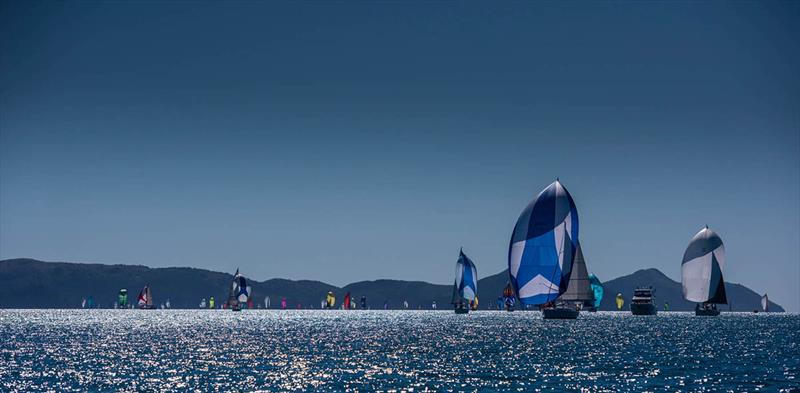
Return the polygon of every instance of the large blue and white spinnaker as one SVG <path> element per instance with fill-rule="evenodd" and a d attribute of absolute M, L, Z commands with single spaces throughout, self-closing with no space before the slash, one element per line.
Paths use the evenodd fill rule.
<path fill-rule="evenodd" d="M 477 282 L 478 280 L 476 267 L 472 260 L 465 255 L 462 249 L 459 253 L 459 257 L 456 266 L 456 270 L 453 295 L 452 303 L 457 304 L 464 302 L 468 303 L 475 299 L 477 292 Z"/>
<path fill-rule="evenodd" d="M 578 246 L 578 215 L 576 206 L 570 194 L 557 179 L 541 192 L 523 211 L 519 217 L 513 232 L 510 243 L 508 261 L 510 277 L 518 298 L 524 305 L 541 305 L 553 301 L 566 291 L 573 265 L 575 252 Z"/>

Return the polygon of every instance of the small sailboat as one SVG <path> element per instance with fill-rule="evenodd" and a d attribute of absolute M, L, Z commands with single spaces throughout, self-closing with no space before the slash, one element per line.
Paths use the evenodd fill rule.
<path fill-rule="evenodd" d="M 604 293 L 604 289 L 602 284 L 598 277 L 593 274 L 589 274 L 589 280 L 593 294 L 594 301 L 589 310 L 593 312 L 598 310 L 602 301 Z"/>
<path fill-rule="evenodd" d="M 137 305 L 139 309 L 155 309 L 155 306 L 153 302 L 152 291 L 148 284 L 140 291 L 137 300 Z"/>
<path fill-rule="evenodd" d="M 769 312 L 768 308 L 769 306 L 769 301 L 768 296 L 766 293 L 762 296 L 761 301 L 761 305 L 763 312 Z"/>
<path fill-rule="evenodd" d="M 265 309 L 269 309 L 271 304 L 270 303 L 270 297 L 268 296 L 266 296 L 264 300 L 264 307 Z"/>
<path fill-rule="evenodd" d="M 362 296 L 360 299 L 360 303 L 362 311 L 363 310 L 367 310 L 368 308 L 367 302 L 367 298 L 366 296 Z"/>
<path fill-rule="evenodd" d="M 477 271 L 473 262 L 460 250 L 458 259 L 456 265 L 455 279 L 451 302 L 454 305 L 456 314 L 465 314 L 469 312 L 469 303 L 475 299 L 477 292 Z"/>
<path fill-rule="evenodd" d="M 206 299 L 204 298 L 200 301 L 199 308 L 204 309 L 207 307 Z"/>
<path fill-rule="evenodd" d="M 403 303 L 403 305 L 404 309 L 408 309 L 409 308 L 409 304 L 408 301 L 404 300 Z"/>
<path fill-rule="evenodd" d="M 287 301 L 285 297 L 282 297 L 281 300 L 281 308 L 282 310 L 286 310 L 287 308 Z"/>
<path fill-rule="evenodd" d="M 81 303 L 81 308 L 86 308 L 86 298 L 82 298 Z"/>
<path fill-rule="evenodd" d="M 246 306 L 251 294 L 251 289 L 247 284 L 246 278 L 239 273 L 238 267 L 234 276 L 227 303 L 232 311 L 241 311 L 244 305 Z"/>
<path fill-rule="evenodd" d="M 695 311 L 696 316 L 717 316 L 720 312 L 717 308 L 717 304 L 727 304 L 727 299 L 722 271 L 725 261 L 725 247 L 720 237 L 706 226 L 697 233 L 691 240 L 685 252 L 681 267 L 683 296 L 687 300 L 697 303 Z"/>
<path fill-rule="evenodd" d="M 165 307 L 168 309 L 172 308 L 171 307 L 170 299 L 167 299 L 165 303 Z"/>
<path fill-rule="evenodd" d="M 128 300 L 127 289 L 123 288 L 119 290 L 118 295 L 118 299 L 117 303 L 119 308 L 128 308 Z"/>
<path fill-rule="evenodd" d="M 578 211 L 573 199 L 565 187 L 557 179 L 540 193 L 521 213 L 513 231 L 509 247 L 508 262 L 510 276 L 516 295 L 524 306 L 539 306 L 545 319 L 576 319 L 579 313 L 573 302 L 555 302 L 559 297 L 566 292 L 573 266 L 575 254 L 578 247 Z"/>
<path fill-rule="evenodd" d="M 437 309 L 437 304 L 436 300 L 433 300 L 431 306 L 432 309 L 435 310 Z"/>
<path fill-rule="evenodd" d="M 335 306 L 335 296 L 332 291 L 329 291 L 326 296 L 325 301 L 325 309 L 333 309 Z"/>
<path fill-rule="evenodd" d="M 511 312 L 515 310 L 516 297 L 514 289 L 512 284 L 509 281 L 503 291 L 503 294 L 501 298 L 501 310 L 503 307 L 506 311 Z"/>
<path fill-rule="evenodd" d="M 470 303 L 470 307 L 471 311 L 476 311 L 478 310 L 479 304 L 478 297 L 476 296 Z"/>
<path fill-rule="evenodd" d="M 615 301 L 615 305 L 616 303 L 617 310 L 621 310 L 624 305 L 625 301 L 623 296 L 622 293 L 618 293 L 616 296 Z"/>
<path fill-rule="evenodd" d="M 211 309 L 215 309 L 215 300 L 213 296 L 209 298 L 209 308 Z"/>
<path fill-rule="evenodd" d="M 351 307 L 351 299 L 350 292 L 347 292 L 345 295 L 343 302 L 343 309 L 345 310 L 349 310 Z"/>
<path fill-rule="evenodd" d="M 566 291 L 556 300 L 569 306 L 568 308 L 580 310 L 584 307 L 592 307 L 594 303 L 594 293 L 592 289 L 585 261 L 580 243 L 578 243 L 577 252 L 575 256 L 572 270 Z"/>

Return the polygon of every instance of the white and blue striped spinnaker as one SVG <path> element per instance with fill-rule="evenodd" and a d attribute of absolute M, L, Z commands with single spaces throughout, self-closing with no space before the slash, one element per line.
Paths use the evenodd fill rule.
<path fill-rule="evenodd" d="M 453 303 L 460 303 L 462 300 L 471 301 L 476 297 L 477 291 L 477 272 L 475 264 L 461 251 L 456 265 L 456 271 L 453 298 Z"/>
<path fill-rule="evenodd" d="M 518 298 L 524 305 L 541 305 L 554 300 L 566 291 L 578 242 L 578 215 L 576 205 L 569 193 L 557 179 L 546 188 L 523 210 L 515 226 L 510 243 L 508 261 L 510 277 Z"/>

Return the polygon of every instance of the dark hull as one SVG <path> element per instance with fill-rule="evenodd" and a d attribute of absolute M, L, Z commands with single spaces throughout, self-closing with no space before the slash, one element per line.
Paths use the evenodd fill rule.
<path fill-rule="evenodd" d="M 698 316 L 717 316 L 721 313 L 720 312 L 719 310 L 709 309 L 699 309 L 695 310 L 695 315 Z"/>
<path fill-rule="evenodd" d="M 631 304 L 630 307 L 631 313 L 634 315 L 657 315 L 657 309 L 654 304 Z"/>
<path fill-rule="evenodd" d="M 579 311 L 575 309 L 567 308 L 551 308 L 542 310 L 543 318 L 546 319 L 575 319 L 579 316 Z"/>
<path fill-rule="evenodd" d="M 455 311 L 456 314 L 467 314 L 469 311 L 469 309 L 467 308 L 456 308 Z"/>

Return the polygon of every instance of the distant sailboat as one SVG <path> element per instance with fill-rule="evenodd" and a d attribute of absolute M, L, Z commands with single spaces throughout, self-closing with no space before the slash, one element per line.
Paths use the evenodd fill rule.
<path fill-rule="evenodd" d="M 360 299 L 361 307 L 362 310 L 367 310 L 368 308 L 367 302 L 367 298 L 366 296 L 362 296 Z"/>
<path fill-rule="evenodd" d="M 470 307 L 471 311 L 476 311 L 478 310 L 479 304 L 478 297 L 476 296 L 470 303 Z"/>
<path fill-rule="evenodd" d="M 172 308 L 171 307 L 171 304 L 169 299 L 167 299 L 165 303 L 165 307 L 168 309 Z"/>
<path fill-rule="evenodd" d="M 686 250 L 683 258 L 681 270 L 683 295 L 686 300 L 698 303 L 696 307 L 696 316 L 715 316 L 720 314 L 716 304 L 727 304 L 727 300 L 722 270 L 725 263 L 725 247 L 720 237 L 706 226 L 693 237 Z"/>
<path fill-rule="evenodd" d="M 343 309 L 345 310 L 349 310 L 351 307 L 351 299 L 350 292 L 347 292 L 344 298 L 343 303 Z"/>
<path fill-rule="evenodd" d="M 266 296 L 264 300 L 264 303 L 265 309 L 269 309 L 271 304 L 270 303 L 270 297 L 268 296 Z"/>
<path fill-rule="evenodd" d="M 762 310 L 765 312 L 768 312 L 769 300 L 767 295 L 766 293 L 762 296 L 761 301 Z"/>
<path fill-rule="evenodd" d="M 594 303 L 594 296 L 585 261 L 580 243 L 578 243 L 577 251 L 575 256 L 572 270 L 566 291 L 557 300 L 569 304 L 574 304 L 575 309 L 581 309 L 585 306 L 592 307 Z"/>
<path fill-rule="evenodd" d="M 624 305 L 625 301 L 623 295 L 620 293 L 619 292 L 616 296 L 615 300 L 616 306 L 618 310 L 621 310 Z"/>
<path fill-rule="evenodd" d="M 556 318 L 576 319 L 579 311 L 572 304 L 555 303 L 556 299 L 566 292 L 573 266 L 575 253 L 578 246 L 578 215 L 576 206 L 570 194 L 557 179 L 541 192 L 521 213 L 513 231 L 509 249 L 508 263 L 511 280 L 517 296 L 523 305 L 540 306 L 545 319 Z"/>
<path fill-rule="evenodd" d="M 503 294 L 501 298 L 501 308 L 504 308 L 506 311 L 511 312 L 515 310 L 516 297 L 513 286 L 509 281 L 503 291 Z"/>
<path fill-rule="evenodd" d="M 333 309 L 335 306 L 335 296 L 332 291 L 329 291 L 326 296 L 325 301 L 325 308 L 328 309 Z"/>
<path fill-rule="evenodd" d="M 286 310 L 287 308 L 287 301 L 285 297 L 282 297 L 281 300 L 281 308 L 282 310 Z"/>
<path fill-rule="evenodd" d="M 137 300 L 137 304 L 138 308 L 143 309 L 155 309 L 155 306 L 153 302 L 152 291 L 148 284 L 140 291 Z"/>
<path fill-rule="evenodd" d="M 213 296 L 209 298 L 209 308 L 211 309 L 215 309 L 215 300 Z"/>
<path fill-rule="evenodd" d="M 241 311 L 244 305 L 246 306 L 251 294 L 251 289 L 247 284 L 246 278 L 239 273 L 238 267 L 234 275 L 228 299 L 228 307 L 230 307 L 232 311 Z"/>
<path fill-rule="evenodd" d="M 117 303 L 119 308 L 127 308 L 128 306 L 128 300 L 127 289 L 123 288 L 119 290 L 118 295 L 118 301 Z"/>
<path fill-rule="evenodd" d="M 81 303 L 81 308 L 85 308 L 86 306 L 86 298 L 82 298 Z"/>
<path fill-rule="evenodd" d="M 469 303 L 474 300 L 477 293 L 477 271 L 473 262 L 460 250 L 456 266 L 455 280 L 453 290 L 451 302 L 454 305 L 456 314 L 465 314 L 469 312 Z"/>
<path fill-rule="evenodd" d="M 591 287 L 593 293 L 594 301 L 590 311 L 596 311 L 599 309 L 604 293 L 604 289 L 602 284 L 595 274 L 590 274 L 589 279 Z"/>
<path fill-rule="evenodd" d="M 206 300 L 207 299 L 203 298 L 200 303 L 199 306 L 199 308 L 204 309 L 207 307 Z"/>

